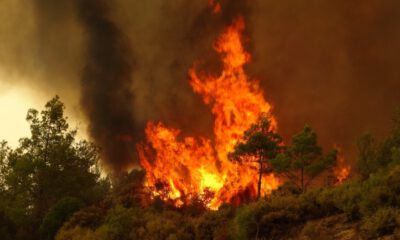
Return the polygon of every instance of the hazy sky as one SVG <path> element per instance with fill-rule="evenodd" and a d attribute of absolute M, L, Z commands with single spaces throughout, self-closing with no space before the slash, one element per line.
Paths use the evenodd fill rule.
<path fill-rule="evenodd" d="M 20 87 L 0 86 L 0 110 L 1 114 L 0 123 L 0 138 L 8 141 L 11 146 L 15 147 L 17 145 L 19 137 L 26 136 L 29 132 L 29 125 L 26 123 L 25 118 L 29 106 L 36 107 L 37 103 L 36 99 L 32 95 L 29 89 L 24 89 Z M 0 83 L 4 83 L 4 79 L 2 82 L 0 79 Z M 5 78 L 2 75 L 1 78 Z"/>
<path fill-rule="evenodd" d="M 1 114 L 0 121 L 0 140 L 6 140 L 11 147 L 16 147 L 20 138 L 29 136 L 30 132 L 28 121 L 25 120 L 27 112 L 30 108 L 43 109 L 45 102 L 60 93 L 52 92 L 36 92 L 31 88 L 22 84 L 20 85 L 12 85 L 9 80 L 12 79 L 16 82 L 21 81 L 20 77 L 4 74 L 0 72 L 0 110 Z M 69 106 L 66 112 L 69 117 L 71 127 L 80 129 L 78 137 L 85 137 L 85 131 L 86 125 L 83 119 L 79 118 L 77 113 L 73 111 L 73 107 Z"/>
<path fill-rule="evenodd" d="M 273 105 L 279 124 L 279 131 L 287 139 L 307 122 L 315 127 L 324 146 L 340 145 L 348 152 L 354 149 L 354 141 L 362 132 L 369 131 L 382 135 L 389 129 L 391 116 L 395 108 L 400 105 L 400 0 L 344 0 L 330 1 L 312 0 L 308 1 L 288 0 L 248 0 L 249 9 L 245 11 L 247 19 L 248 48 L 254 57 L 248 68 L 249 73 L 261 81 L 266 97 Z M 213 58 L 211 43 L 220 30 L 213 20 L 208 21 L 206 13 L 207 0 L 152 0 L 142 1 L 110 0 L 109 19 L 129 41 L 134 62 L 132 88 L 134 92 L 134 101 L 131 106 L 134 111 L 135 129 L 141 129 L 147 120 L 161 120 L 171 126 L 183 128 L 188 134 L 209 134 L 212 129 L 212 116 L 208 108 L 202 104 L 201 98 L 193 93 L 187 81 L 187 70 L 195 60 L 206 57 Z M 66 104 L 68 113 L 73 123 L 83 129 L 86 122 L 80 104 L 82 71 L 87 63 L 88 36 L 86 27 L 77 16 L 78 12 L 72 1 L 62 0 L 1 0 L 0 5 L 0 133 L 0 139 L 5 139 L 14 145 L 17 138 L 27 134 L 27 125 L 24 119 L 28 107 L 40 108 L 53 96 L 58 93 Z M 93 37 L 90 42 L 97 43 Z"/>
<path fill-rule="evenodd" d="M 14 148 L 18 143 L 18 138 L 29 136 L 29 125 L 25 120 L 26 115 L 29 108 L 43 109 L 45 103 L 57 94 L 66 100 L 67 110 L 72 125 L 84 129 L 84 120 L 80 114 L 78 81 L 80 76 L 78 68 L 80 58 L 73 55 L 78 53 L 75 42 L 80 40 L 79 35 L 73 37 L 69 35 L 70 29 L 65 25 L 63 33 L 54 33 L 49 25 L 45 31 L 41 19 L 38 15 L 37 6 L 38 1 L 10 0 L 1 0 L 0 5 L 0 130 L 0 139 L 5 139 Z M 66 36 L 70 36 L 68 40 Z"/>

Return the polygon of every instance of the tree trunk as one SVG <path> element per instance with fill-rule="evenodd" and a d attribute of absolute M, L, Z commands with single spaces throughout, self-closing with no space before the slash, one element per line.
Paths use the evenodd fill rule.
<path fill-rule="evenodd" d="M 304 190 L 304 168 L 301 168 L 301 191 L 303 194 Z"/>
<path fill-rule="evenodd" d="M 259 200 L 261 196 L 261 191 L 262 177 L 262 173 L 263 169 L 262 164 L 262 157 L 260 157 L 259 160 L 259 175 L 258 184 L 257 199 Z"/>

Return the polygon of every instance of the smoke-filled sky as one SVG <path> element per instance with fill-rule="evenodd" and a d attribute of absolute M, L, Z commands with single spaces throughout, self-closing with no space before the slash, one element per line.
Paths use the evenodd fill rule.
<path fill-rule="evenodd" d="M 212 135 L 212 116 L 209 108 L 202 103 L 201 97 L 194 94 L 187 80 L 187 71 L 196 59 L 215 59 L 211 44 L 223 27 L 237 14 L 244 14 L 247 21 L 248 48 L 253 57 L 247 69 L 250 75 L 260 80 L 265 92 L 266 99 L 272 103 L 279 123 L 279 131 L 286 139 L 307 123 L 315 127 L 324 146 L 329 147 L 336 143 L 350 156 L 354 148 L 353 143 L 358 136 L 367 130 L 382 136 L 389 128 L 391 115 L 400 104 L 400 2 L 396 0 L 349 0 L 328 1 L 312 0 L 308 1 L 288 0 L 277 1 L 267 0 L 223 0 L 223 16 L 212 16 L 207 6 L 208 0 L 151 0 L 141 1 L 119 0 L 112 1 L 80 0 L 1 0 L 0 6 L 0 136 L 15 145 L 18 138 L 28 134 L 28 125 L 23 121 L 28 107 L 39 108 L 55 94 L 59 94 L 67 107 L 67 112 L 73 124 L 84 130 L 99 143 L 114 142 L 105 151 L 107 156 L 116 154 L 114 145 L 125 146 L 120 155 L 136 155 L 125 149 L 142 139 L 144 126 L 147 120 L 161 120 L 170 126 L 182 128 L 186 134 Z M 128 160 L 119 160 L 115 169 L 126 166 Z"/>

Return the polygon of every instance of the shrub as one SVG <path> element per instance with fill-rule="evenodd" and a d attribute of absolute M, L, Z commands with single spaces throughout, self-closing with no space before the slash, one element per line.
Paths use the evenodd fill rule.
<path fill-rule="evenodd" d="M 96 234 L 100 236 L 103 239 L 117 240 L 118 239 L 128 239 L 129 236 L 132 229 L 132 223 L 134 214 L 132 209 L 128 209 L 121 206 L 122 205 L 117 205 L 117 206 L 109 210 L 104 224 L 100 228 L 96 230 Z"/>
<path fill-rule="evenodd" d="M 62 199 L 53 206 L 48 212 L 44 218 L 40 227 L 41 239 L 53 239 L 55 235 L 58 230 L 68 218 L 82 206 L 82 203 L 78 199 L 74 198 L 67 197 Z"/>
<path fill-rule="evenodd" d="M 350 182 L 331 190 L 332 192 L 331 196 L 337 209 L 346 214 L 348 220 L 351 221 L 357 220 L 361 217 L 360 212 L 360 203 L 363 199 L 364 195 L 360 187 L 360 183 L 354 182 Z"/>
<path fill-rule="evenodd" d="M 308 222 L 303 228 L 301 232 L 301 235 L 305 237 L 307 238 L 305 239 L 317 239 L 319 236 L 319 225 L 313 222 Z"/>
<path fill-rule="evenodd" d="M 236 212 L 236 215 L 233 221 L 233 225 L 234 239 L 243 240 L 251 239 L 257 237 L 260 228 L 259 223 L 263 214 L 267 211 L 268 206 L 266 200 L 262 200 L 239 207 Z"/>
<path fill-rule="evenodd" d="M 91 230 L 86 228 L 82 228 L 78 226 L 75 227 L 71 229 L 61 229 L 57 234 L 55 238 L 55 240 L 100 240 L 100 239 L 96 237 L 94 232 Z"/>
<path fill-rule="evenodd" d="M 365 218 L 361 227 L 361 230 L 364 236 L 370 239 L 393 233 L 395 229 L 399 226 L 400 222 L 399 215 L 400 217 L 400 211 L 396 208 L 379 208 L 374 214 L 370 216 Z"/>
<path fill-rule="evenodd" d="M 197 221 L 196 228 L 196 239 L 202 240 L 211 239 L 209 240 L 218 239 L 227 239 L 230 231 L 228 224 L 233 215 L 233 210 L 232 206 L 228 205 L 223 205 L 216 211 L 211 211 L 206 213 Z"/>
<path fill-rule="evenodd" d="M 16 232 L 16 227 L 14 223 L 12 221 L 6 214 L 6 213 L 1 210 L 0 211 L 0 235 L 3 240 L 9 240 L 14 239 L 13 235 L 14 236 Z"/>
<path fill-rule="evenodd" d="M 76 227 L 92 229 L 93 230 L 100 226 L 103 223 L 106 213 L 104 209 L 94 206 L 90 206 L 92 207 L 85 208 L 77 212 L 70 217 L 68 221 L 65 222 L 60 231 L 67 232 L 68 230 L 76 228 Z"/>

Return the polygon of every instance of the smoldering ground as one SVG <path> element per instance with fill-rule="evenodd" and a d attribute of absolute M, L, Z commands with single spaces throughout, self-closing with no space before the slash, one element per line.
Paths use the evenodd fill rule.
<path fill-rule="evenodd" d="M 329 147 L 337 143 L 348 153 L 354 151 L 354 139 L 366 130 L 382 134 L 389 129 L 390 117 L 396 106 L 400 106 L 400 74 L 397 67 L 400 62 L 400 3 L 394 0 L 342 1 L 310 1 L 303 3 L 292 0 L 278 1 L 251 0 L 243 1 L 223 1 L 223 8 L 228 9 L 220 15 L 211 14 L 206 0 L 186 1 L 131 1 L 125 0 L 109 1 L 97 11 L 92 5 L 90 16 L 84 15 L 83 5 L 101 1 L 4 0 L 0 4 L 0 70 L 8 74 L 21 76 L 13 79 L 12 85 L 28 84 L 38 92 L 52 92 L 60 94 L 68 108 L 85 109 L 84 114 L 76 112 L 76 117 L 87 119 L 89 134 L 101 145 L 111 147 L 110 154 L 104 154 L 109 166 L 116 170 L 123 168 L 135 160 L 134 142 L 143 139 L 143 128 L 148 120 L 162 121 L 171 126 L 182 128 L 185 134 L 211 135 L 213 118 L 209 109 L 192 90 L 187 81 L 187 71 L 196 59 L 204 59 L 214 64 L 217 58 L 212 49 L 212 42 L 231 18 L 240 13 L 246 15 L 247 25 L 248 47 L 253 55 L 252 62 L 247 66 L 250 75 L 260 80 L 264 88 L 266 97 L 273 105 L 279 124 L 279 132 L 287 139 L 307 122 L 315 127 L 324 146 Z M 103 80 L 104 84 L 88 95 L 88 90 Z M 96 19 L 103 24 L 96 24 Z"/>

